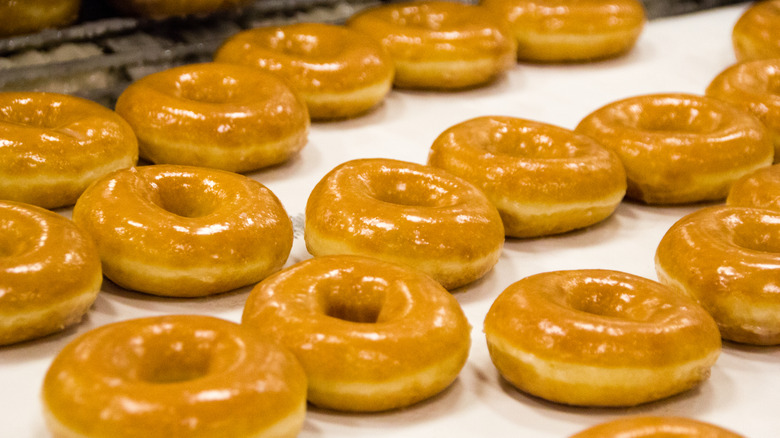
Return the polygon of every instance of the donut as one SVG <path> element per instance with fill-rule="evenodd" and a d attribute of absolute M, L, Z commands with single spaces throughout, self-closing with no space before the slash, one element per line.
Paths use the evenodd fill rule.
<path fill-rule="evenodd" d="M 79 322 L 95 300 L 101 289 L 102 281 L 101 265 L 97 250 L 92 240 L 71 221 L 63 216 L 36 206 L 10 201 L 0 201 L 0 346 L 37 338 L 60 331 Z"/>
<path fill-rule="evenodd" d="M 129 122 L 138 137 L 141 157 L 156 164 L 174 164 L 207 167 L 237 172 L 246 172 L 285 162 L 306 145 L 310 121 L 304 101 L 281 78 L 251 67 L 218 63 L 202 63 L 176 67 L 146 76 L 128 86 L 120 95 L 116 104 L 116 111 Z"/>
<path fill-rule="evenodd" d="M 517 59 L 522 61 L 541 62 L 583 62 L 619 56 L 631 50 L 635 45 L 644 27 L 646 15 L 642 2 L 638 0 L 579 0 L 575 2 L 563 0 L 481 0 L 479 4 L 506 19 L 517 42 Z"/>
<path fill-rule="evenodd" d="M 746 207 L 762 208 L 780 211 L 780 164 L 774 165 L 760 169 L 737 180 L 732 186 L 726 201 L 727 205 Z"/>
<path fill-rule="evenodd" d="M 732 29 L 732 42 L 736 58 L 740 61 L 771 58 L 780 58 L 780 0 L 763 0 L 752 3 L 739 18 Z"/>
<path fill-rule="evenodd" d="M 36 32 L 49 28 L 63 27 L 72 23 L 77 20 L 82 0 L 37 0 L 35 1 L 6 1 L 0 2 L 0 15 L 3 19 L 0 25 L 0 37 L 5 37 Z"/>
<path fill-rule="evenodd" d="M 365 113 L 383 100 L 391 88 L 394 74 L 393 60 L 378 42 L 350 28 L 322 23 L 296 23 L 287 25 L 262 27 L 240 32 L 226 41 L 215 54 L 215 61 L 254 66 L 283 77 L 304 97 L 311 119 L 323 120 L 353 117 Z"/>
<path fill-rule="evenodd" d="M 661 399 L 686 391 L 706 379 L 721 350 L 721 339 L 716 324 L 707 312 L 692 300 L 657 282 L 631 274 L 606 270 L 549 271 L 524 278 L 507 287 L 493 303 L 484 319 L 484 330 L 491 359 L 502 376 L 520 391 L 557 403 L 581 406 L 631 406 Z"/>
<path fill-rule="evenodd" d="M 759 120 L 747 112 L 717 99 L 689 94 L 672 93 L 636 96 L 608 104 L 586 116 L 574 131 L 589 136 L 617 154 L 625 167 L 627 176 L 627 197 L 649 204 L 681 204 L 725 199 L 732 183 L 741 176 L 772 164 L 774 151 L 769 133 Z"/>
<path fill-rule="evenodd" d="M 746 438 L 740 435 L 712 424 L 688 418 L 681 417 L 639 416 L 618 419 L 596 425 L 573 435 L 569 438 L 656 438 L 660 437 L 679 438 Z"/>
<path fill-rule="evenodd" d="M 401 88 L 451 90 L 467 88 L 487 84 L 515 65 L 516 44 L 507 24 L 488 11 L 477 6 L 443 1 L 413 1 L 384 4 L 367 8 L 351 16 L 347 21 L 347 25 L 367 34 L 380 42 L 390 54 L 395 66 L 394 86 Z"/>
<path fill-rule="evenodd" d="M 259 281 L 283 266 L 291 250 L 293 234 L 291 221 L 277 197 L 262 184 L 242 175 L 220 170 L 174 165 L 152 165 L 117 171 L 92 184 L 79 199 L 73 210 L 73 220 L 89 234 L 97 244 L 106 277 L 123 288 L 160 296 L 181 297 L 205 296 L 227 291 Z"/>
<path fill-rule="evenodd" d="M 252 4 L 254 0 L 109 0 L 110 4 L 121 13 L 143 18 L 156 19 L 161 19 L 178 16 L 194 15 L 192 14 L 203 15 L 210 14 L 221 11 L 227 11 L 241 8 Z"/>
<path fill-rule="evenodd" d="M 472 282 L 484 276 L 497 262 L 504 244 L 504 229 L 498 211 L 477 187 L 438 168 L 391 159 L 359 159 L 343 163 L 332 170 L 319 181 L 310 194 L 305 211 L 304 238 L 307 250 L 314 256 L 341 254 L 361 255 L 416 267 L 432 277 L 449 290 Z"/>
<path fill-rule="evenodd" d="M 747 61 L 733 65 L 716 76 L 706 89 L 706 95 L 720 99 L 744 108 L 760 119 L 769 130 L 773 140 L 775 152 L 775 162 L 780 161 L 780 86 L 780 52 L 777 59 L 771 59 Z"/>
<path fill-rule="evenodd" d="M 250 437 L 254 438 L 295 437 L 301 429 L 306 409 L 306 376 L 301 366 L 292 354 L 279 346 L 259 338 L 238 324 L 213 317 L 193 315 L 170 315 L 134 319 L 108 324 L 87 332 L 65 346 L 55 357 L 44 377 L 42 392 L 43 408 L 47 427 L 54 437 L 113 438 L 139 438 L 176 437 L 185 438 Z"/>
<path fill-rule="evenodd" d="M 0 92 L 0 181 L 0 199 L 17 201 L 51 209 L 72 205 L 91 182 L 117 169 L 130 167 L 136 164 L 138 157 L 138 144 L 132 129 L 123 119 L 114 112 L 96 103 L 77 97 L 53 93 L 27 92 Z"/>
<path fill-rule="evenodd" d="M 752 345 L 780 345 L 780 297 L 777 292 L 776 279 L 780 270 L 780 212 L 755 208 L 731 206 L 715 206 L 702 209 L 683 217 L 666 232 L 656 250 L 655 263 L 658 280 L 698 301 L 714 318 L 724 339 Z"/>
<path fill-rule="evenodd" d="M 259 283 L 251 292 L 244 308 L 241 324 L 266 339 L 272 340 L 292 351 L 305 369 L 309 381 L 308 400 L 314 405 L 339 411 L 372 412 L 402 408 L 429 398 L 441 392 L 453 382 L 466 362 L 470 346 L 470 326 L 457 300 L 434 280 L 416 269 L 362 256 L 338 255 L 308 259 L 278 273 Z"/>
<path fill-rule="evenodd" d="M 595 224 L 610 216 L 621 201 L 626 191 L 626 174 L 618 157 L 588 137 L 552 125 L 511 117 L 487 116 L 467 120 L 446 130 L 435 139 L 428 156 L 428 164 L 440 168 L 467 180 L 480 188 L 497 208 L 502 218 L 506 235 L 514 237 L 535 237 L 561 233 Z"/>

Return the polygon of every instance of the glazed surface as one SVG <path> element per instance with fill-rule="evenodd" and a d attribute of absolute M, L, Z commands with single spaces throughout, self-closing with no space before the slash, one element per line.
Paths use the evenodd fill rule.
<path fill-rule="evenodd" d="M 603 423 L 571 436 L 570 438 L 655 438 L 661 437 L 674 438 L 744 438 L 743 436 L 711 424 L 684 417 L 639 416 L 624 418 Z"/>
<path fill-rule="evenodd" d="M 754 2 L 739 18 L 732 29 L 732 41 L 735 54 L 738 60 L 743 61 L 747 60 L 776 58 L 780 57 L 780 0 L 765 0 Z"/>

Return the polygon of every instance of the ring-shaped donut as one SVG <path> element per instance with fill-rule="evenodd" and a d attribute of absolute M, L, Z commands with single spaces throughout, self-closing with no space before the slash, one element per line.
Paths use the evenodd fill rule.
<path fill-rule="evenodd" d="M 279 346 L 259 338 L 236 323 L 208 316 L 173 315 L 128 320 L 107 325 L 89 331 L 68 344 L 57 354 L 44 378 L 42 398 L 47 426 L 54 436 L 93 438 L 215 438 L 220 437 L 251 438 L 296 437 L 301 428 L 306 410 L 306 375 L 293 354 Z"/>
<path fill-rule="evenodd" d="M 474 184 L 481 189 L 498 209 L 503 221 L 506 235 L 514 237 L 533 237 L 561 233 L 592 225 L 603 220 L 612 214 L 626 193 L 626 176 L 619 157 L 590 138 L 556 126 L 512 117 L 489 116 L 475 118 L 458 124 L 444 131 L 433 143 L 428 158 L 428 164 L 445 170 Z"/>
<path fill-rule="evenodd" d="M 467 359 L 470 343 L 470 327 L 456 299 L 431 278 L 415 269 L 370 258 L 344 255 L 319 257 L 301 262 L 262 281 L 252 291 L 245 306 L 242 324 L 261 335 L 285 346 L 296 355 L 306 371 L 309 382 L 309 401 L 317 406 L 346 411 L 380 411 L 404 407 L 438 394 L 455 380 Z"/>
<path fill-rule="evenodd" d="M 347 25 L 360 31 L 381 42 L 392 58 L 396 69 L 394 85 L 401 88 L 450 90 L 477 86 L 488 83 L 515 65 L 516 43 L 506 23 L 488 11 L 477 6 L 445 1 L 411 1 L 374 6 L 357 13 L 348 19 Z"/>
<path fill-rule="evenodd" d="M 252 67 L 219 63 L 202 63 L 176 67 L 148 75 L 133 83 L 122 92 L 116 104 L 116 111 L 129 122 L 138 136 L 140 156 L 156 164 L 175 164 L 214 168 L 236 172 L 245 172 L 281 163 L 292 157 L 306 145 L 310 122 L 305 102 L 286 82 L 274 75 Z"/>
<path fill-rule="evenodd" d="M 98 251 L 90 237 L 83 232 L 71 221 L 63 216 L 35 206 L 9 201 L 0 201 L 0 346 L 36 338 L 59 331 L 79 322 L 95 300 L 100 291 L 103 279 Z"/>
<path fill-rule="evenodd" d="M 131 127 L 116 113 L 96 103 L 77 97 L 53 93 L 29 92 L 0 92 L 0 161 L 0 199 L 17 201 L 52 209 L 74 204 L 79 196 L 91 182 L 112 171 L 136 165 L 138 157 L 138 143 Z"/>
<path fill-rule="evenodd" d="M 238 33 L 229 39 L 220 47 L 215 56 L 215 61 L 253 66 L 284 77 L 305 99 L 311 119 L 324 120 L 353 117 L 366 112 L 383 100 L 391 88 L 394 74 L 393 60 L 379 43 L 366 35 L 347 27 L 320 23 L 296 23 L 287 25 L 255 28 Z"/>
<path fill-rule="evenodd" d="M 741 435 L 711 424 L 689 418 L 679 417 L 645 416 L 616 419 L 591 427 L 570 437 L 571 438 L 656 438 L 660 437 L 677 438 L 746 438 Z"/>
<path fill-rule="evenodd" d="M 726 69 L 714 78 L 705 91 L 707 95 L 732 103 L 747 110 L 760 119 L 769 130 L 773 139 L 775 151 L 775 162 L 780 161 L 780 53 L 777 58 L 749 61 L 736 64 Z"/>
<path fill-rule="evenodd" d="M 771 138 L 765 126 L 751 114 L 730 104 L 710 97 L 686 94 L 652 94 L 629 98 L 608 104 L 586 116 L 577 126 L 576 131 L 591 137 L 618 154 L 626 170 L 628 182 L 627 197 L 650 204 L 678 204 L 725 199 L 732 183 L 741 176 L 772 164 L 774 152 Z"/>
<path fill-rule="evenodd" d="M 127 169 L 112 173 L 93 184 L 80 198 L 73 210 L 73 220 L 93 237 L 99 249 L 106 277 L 124 288 L 156 295 L 182 297 L 204 296 L 227 291 L 259 281 L 283 266 L 291 250 L 293 234 L 291 221 L 280 202 L 273 193 L 260 183 L 245 176 L 221 170 L 171 165 L 154 165 Z"/>
<path fill-rule="evenodd" d="M 744 61 L 757 59 L 780 58 L 780 0 L 763 0 L 753 2 L 738 19 L 732 30 L 732 41 L 735 54 L 738 61 Z"/>
<path fill-rule="evenodd" d="M 724 339 L 755 345 L 780 345 L 780 297 L 777 292 L 777 279 L 780 274 L 780 212 L 765 209 L 725 206 L 717 206 L 699 210 L 682 218 L 669 229 L 660 242 L 656 251 L 655 262 L 657 274 L 660 281 L 697 300 L 715 318 Z"/>
<path fill-rule="evenodd" d="M 517 43 L 517 58 L 522 61 L 545 62 L 582 62 L 618 56 L 629 51 L 636 43 L 644 27 L 646 16 L 643 4 L 638 0 L 579 0 L 575 2 L 563 0 L 481 0 L 480 5 L 491 10 L 508 21 Z"/>
<path fill-rule="evenodd" d="M 440 169 L 409 162 L 386 159 L 360 159 L 346 162 L 333 169 L 312 190 L 307 202 L 305 218 L 305 240 L 308 251 L 315 256 L 339 254 L 364 255 L 415 267 L 430 275 L 448 289 L 456 288 L 481 278 L 496 264 L 504 243 L 504 228 L 497 210 L 477 187 Z"/>
<path fill-rule="evenodd" d="M 580 270 L 548 272 L 527 277 L 511 285 L 494 301 L 484 321 L 484 329 L 491 358 L 502 376 L 520 390 L 553 402 L 585 406 L 629 406 L 661 399 L 688 390 L 706 379 L 721 350 L 721 339 L 716 324 L 707 312 L 694 301 L 659 283 L 631 274 L 605 270 Z"/>

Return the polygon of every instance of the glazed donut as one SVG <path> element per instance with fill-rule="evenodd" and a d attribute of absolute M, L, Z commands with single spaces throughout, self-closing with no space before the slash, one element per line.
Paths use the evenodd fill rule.
<path fill-rule="evenodd" d="M 295 437 L 301 429 L 305 414 L 306 376 L 301 366 L 290 352 L 277 345 L 259 338 L 236 323 L 208 316 L 174 315 L 126 320 L 93 329 L 66 345 L 56 356 L 44 378 L 42 398 L 47 427 L 55 437 L 107 438 L 155 438 L 160 437 L 199 438 L 234 437 L 238 438 Z"/>
<path fill-rule="evenodd" d="M 304 236 L 307 249 L 314 256 L 338 254 L 350 254 L 368 256 L 415 267 L 430 275 L 448 289 L 453 289 L 481 278 L 497 263 L 504 241 L 504 230 L 499 213 L 482 192 L 471 184 L 440 169 L 407 162 L 385 159 L 360 159 L 343 163 L 332 170 L 315 186 L 308 199 L 306 207 Z"/>
<path fill-rule="evenodd" d="M 0 138 L 2 142 L 0 149 L 0 199 L 11 200 L 52 209 L 74 204 L 79 196 L 90 183 L 110 172 L 135 165 L 138 157 L 138 144 L 130 126 L 114 112 L 96 103 L 73 96 L 51 93 L 25 92 L 0 93 Z"/>
<path fill-rule="evenodd" d="M 517 59 L 523 61 L 546 62 L 582 62 L 618 56 L 629 51 L 637 42 L 646 21 L 646 12 L 640 0 L 581 0 L 574 2 L 562 0 L 481 0 L 480 5 L 494 12 L 507 20 L 517 41 Z"/>
<path fill-rule="evenodd" d="M 715 77 L 706 90 L 707 95 L 738 105 L 760 119 L 769 130 L 773 140 L 775 152 L 775 162 L 780 161 L 780 87 L 780 53 L 779 58 L 775 59 L 749 61 L 736 64 L 728 68 Z"/>
<path fill-rule="evenodd" d="M 81 0 L 38 0 L 34 1 L 6 1 L 0 2 L 0 16 L 3 20 L 0 24 L 0 37 L 32 33 L 49 28 L 63 27 L 72 23 L 77 19 L 81 5 Z"/>
<path fill-rule="evenodd" d="M 677 417 L 642 416 L 636 417 L 623 418 L 596 425 L 572 436 L 569 438 L 656 438 L 660 437 L 677 438 L 744 438 L 743 436 L 711 424 L 688 418 Z"/>
<path fill-rule="evenodd" d="M 768 132 L 760 121 L 745 111 L 713 98 L 687 94 L 654 94 L 634 97 L 611 103 L 591 113 L 580 122 L 575 131 L 587 135 L 617 153 L 624 165 L 628 178 L 627 197 L 650 204 L 678 204 L 725 199 L 732 183 L 741 176 L 773 163 L 774 149 Z"/>
<path fill-rule="evenodd" d="M 353 117 L 366 112 L 383 100 L 391 88 L 394 72 L 393 60 L 378 42 L 350 28 L 320 23 L 297 23 L 288 25 L 257 28 L 241 32 L 226 41 L 215 54 L 215 61 L 255 66 L 284 77 L 303 96 L 312 119 L 322 120 Z"/>
<path fill-rule="evenodd" d="M 37 338 L 60 331 L 79 322 L 95 300 L 101 288 L 102 278 L 100 260 L 94 243 L 74 223 L 63 216 L 35 206 L 9 201 L 0 201 L 0 346 Z"/>
<path fill-rule="evenodd" d="M 347 25 L 375 38 L 386 48 L 394 62 L 396 71 L 394 85 L 401 88 L 450 90 L 477 86 L 488 83 L 515 65 L 516 44 L 507 24 L 482 8 L 472 5 L 442 1 L 414 1 L 379 5 L 359 12 L 348 19 Z"/>
<path fill-rule="evenodd" d="M 717 206 L 699 210 L 682 218 L 667 231 L 656 250 L 655 263 L 658 279 L 697 300 L 714 318 L 724 339 L 754 345 L 780 345 L 780 300 L 776 288 L 776 280 L 780 267 L 780 212 L 765 209 L 725 206 Z"/>
<path fill-rule="evenodd" d="M 626 191 L 626 174 L 618 157 L 588 137 L 552 125 L 510 117 L 477 117 L 456 125 L 443 132 L 434 142 L 429 153 L 428 164 L 445 170 L 469 181 L 481 189 L 498 209 L 503 221 L 506 235 L 516 237 L 534 237 L 560 233 L 595 224 L 610 216 L 621 201 Z"/>
<path fill-rule="evenodd" d="M 726 201 L 727 205 L 746 207 L 762 208 L 780 211 L 780 163 L 775 165 L 763 168 L 744 176 L 735 182 L 732 186 Z"/>
<path fill-rule="evenodd" d="M 732 31 L 732 41 L 737 60 L 742 61 L 771 58 L 780 58 L 780 0 L 764 0 L 754 2 L 740 17 L 735 24 Z"/>
<path fill-rule="evenodd" d="M 630 406 L 661 399 L 690 389 L 709 377 L 710 369 L 721 351 L 721 340 L 715 321 L 692 300 L 659 283 L 627 273 L 603 270 L 581 270 L 549 272 L 530 276 L 511 285 L 494 301 L 483 323 L 491 360 L 503 377 L 520 390 L 553 402 L 584 406 Z"/>
<path fill-rule="evenodd" d="M 82 196 L 73 209 L 73 220 L 93 237 L 99 249 L 105 275 L 111 280 L 124 288 L 161 296 L 184 297 L 204 296 L 227 291 L 259 281 L 283 266 L 291 250 L 293 235 L 291 220 L 274 194 L 260 183 L 244 176 L 220 170 L 172 165 L 153 165 L 117 171 L 95 182 Z"/>
<path fill-rule="evenodd" d="M 177 67 L 148 75 L 128 86 L 118 98 L 115 110 L 128 121 L 138 136 L 141 157 L 157 164 L 176 164 L 208 167 L 237 172 L 245 172 L 285 162 L 306 145 L 310 121 L 304 101 L 282 80 L 276 76 L 251 67 L 216 63 L 203 63 Z"/>
<path fill-rule="evenodd" d="M 408 406 L 438 394 L 453 382 L 466 362 L 470 346 L 470 327 L 456 299 L 428 276 L 412 268 L 364 257 L 343 255 L 320 257 L 301 262 L 262 281 L 252 290 L 244 309 L 242 324 L 262 336 L 283 345 L 296 355 L 306 371 L 309 383 L 308 400 L 315 405 L 336 410 L 365 412 L 389 410 Z"/>
<path fill-rule="evenodd" d="M 144 18 L 161 19 L 176 16 L 182 16 L 196 14 L 206 14 L 240 8 L 251 4 L 254 0 L 109 0 L 113 7 L 122 13 Z"/>

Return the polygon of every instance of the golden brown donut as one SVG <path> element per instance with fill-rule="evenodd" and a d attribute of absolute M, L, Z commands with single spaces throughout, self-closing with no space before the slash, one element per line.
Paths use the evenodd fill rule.
<path fill-rule="evenodd" d="M 0 37 L 4 37 L 35 32 L 49 28 L 57 28 L 71 24 L 77 19 L 81 5 L 81 0 L 23 0 L 9 1 L 0 1 L 0 16 L 2 20 L 0 24 Z"/>
<path fill-rule="evenodd" d="M 524 61 L 547 62 L 581 62 L 617 56 L 628 51 L 635 45 L 646 21 L 646 16 L 643 4 L 638 0 L 481 0 L 480 5 L 489 9 L 507 20 L 517 41 L 517 59 Z"/>
<path fill-rule="evenodd" d="M 437 1 L 413 1 L 385 4 L 365 9 L 349 18 L 348 25 L 369 35 L 381 42 L 390 54 L 395 64 L 396 73 L 394 83 L 396 87 L 408 88 L 449 90 L 476 86 L 488 83 L 515 65 L 516 44 L 510 30 L 505 22 L 482 8 L 455 2 Z"/>
<path fill-rule="evenodd" d="M 725 199 L 732 183 L 741 176 L 772 163 L 774 152 L 771 138 L 767 130 L 759 120 L 747 112 L 717 99 L 699 95 L 671 93 L 636 96 L 608 104 L 586 116 L 577 126 L 576 131 L 591 137 L 618 154 L 626 170 L 628 182 L 627 197 L 650 204 L 678 204 Z"/>
<path fill-rule="evenodd" d="M 744 176 L 735 182 L 732 186 L 726 201 L 727 205 L 746 207 L 750 207 L 770 209 L 780 212 L 780 163 L 775 165 L 763 168 Z"/>
<path fill-rule="evenodd" d="M 780 0 L 762 0 L 755 2 L 742 14 L 733 27 L 732 36 L 733 47 L 738 61 L 772 58 L 780 58 Z"/>
<path fill-rule="evenodd" d="M 305 226 L 305 240 L 308 251 L 313 255 L 350 254 L 368 256 L 415 267 L 430 275 L 448 289 L 453 289 L 481 278 L 497 263 L 504 241 L 504 230 L 499 213 L 481 191 L 473 185 L 438 168 L 391 159 L 360 159 L 346 162 L 332 169 L 315 187 L 307 200 Z"/>
<path fill-rule="evenodd" d="M 694 438 L 744 438 L 743 436 L 711 424 L 689 418 L 677 417 L 645 416 L 618 419 L 597 425 L 571 436 L 570 438 Z"/>
<path fill-rule="evenodd" d="M 344 255 L 319 257 L 301 262 L 264 280 L 253 289 L 245 306 L 242 324 L 267 339 L 275 341 L 293 351 L 305 369 L 309 380 L 308 400 L 317 406 L 346 411 L 380 411 L 404 407 L 438 394 L 454 381 L 467 360 L 470 344 L 470 327 L 456 299 L 430 277 L 412 268 L 365 257 Z"/>
<path fill-rule="evenodd" d="M 101 289 L 102 277 L 99 255 L 93 241 L 71 221 L 63 216 L 35 206 L 9 201 L 0 201 L 0 346 L 44 336 L 59 331 L 79 322 L 95 300 Z"/>
<path fill-rule="evenodd" d="M 249 5 L 255 0 L 108 0 L 112 5 L 122 13 L 145 18 L 160 19 L 175 16 L 181 16 L 195 14 L 208 14 L 220 11 L 235 9 Z"/>
<path fill-rule="evenodd" d="M 487 116 L 472 119 L 458 124 L 444 131 L 433 143 L 428 158 L 428 164 L 448 171 L 471 182 L 481 189 L 498 209 L 503 221 L 506 235 L 516 237 L 535 237 L 565 232 L 595 224 L 610 216 L 621 201 L 626 191 L 626 174 L 618 157 L 588 137 L 552 125 L 511 117 Z"/>
<path fill-rule="evenodd" d="M 716 324 L 703 308 L 690 299 L 659 283 L 627 273 L 603 270 L 581 270 L 548 272 L 527 277 L 511 285 L 494 301 L 484 321 L 484 329 L 491 358 L 502 376 L 520 390 L 553 402 L 585 406 L 631 406 L 664 398 L 690 389 L 709 377 L 710 369 L 721 351 L 721 340 Z"/>
<path fill-rule="evenodd" d="M 258 182 L 238 174 L 212 169 L 172 165 L 155 165 L 121 170 L 108 175 L 95 183 L 82 196 L 73 209 L 73 220 L 94 238 L 99 249 L 105 275 L 122 287 L 155 295 L 183 297 L 203 296 L 227 291 L 259 281 L 283 266 L 291 250 L 293 234 L 291 221 L 280 202 L 272 192 Z"/>
<path fill-rule="evenodd" d="M 255 66 L 285 78 L 305 99 L 311 118 L 319 120 L 353 117 L 364 113 L 382 101 L 390 90 L 394 74 L 393 60 L 378 42 L 363 34 L 347 27 L 320 23 L 296 23 L 287 25 L 262 27 L 240 32 L 226 41 L 215 54 L 215 61 Z"/>
<path fill-rule="evenodd" d="M 775 162 L 780 161 L 780 86 L 780 53 L 778 59 L 771 59 L 748 61 L 736 64 L 726 69 L 713 79 L 705 91 L 707 95 L 732 103 L 747 110 L 760 119 L 769 130 L 773 140 L 775 151 Z"/>
<path fill-rule="evenodd" d="M 74 204 L 79 196 L 90 183 L 111 171 L 136 165 L 138 155 L 138 144 L 132 129 L 122 118 L 112 111 L 96 103 L 73 96 L 51 93 L 25 92 L 0 93 L 0 170 L 0 199 L 11 200 L 32 204 L 51 209 Z"/>
<path fill-rule="evenodd" d="M 249 438 L 296 437 L 301 428 L 305 414 L 306 376 L 300 365 L 290 352 L 253 334 L 236 323 L 212 317 L 191 315 L 171 315 L 128 320 L 107 325 L 89 331 L 68 344 L 58 353 L 47 372 L 43 384 L 42 399 L 47 426 L 54 438 L 211 438 L 224 437 Z"/>
<path fill-rule="evenodd" d="M 697 300 L 714 318 L 724 339 L 755 345 L 780 345 L 780 296 L 777 292 L 777 276 L 780 271 L 780 212 L 764 209 L 727 206 L 717 206 L 699 210 L 682 218 L 667 231 L 656 250 L 655 263 L 657 274 L 660 281 Z"/>
<path fill-rule="evenodd" d="M 310 121 L 304 101 L 282 79 L 252 67 L 215 63 L 203 63 L 177 67 L 148 75 L 128 86 L 118 98 L 115 110 L 130 123 L 138 137 L 141 157 L 157 164 L 176 164 L 208 167 L 237 172 L 246 172 L 284 162 L 306 145 Z"/>

